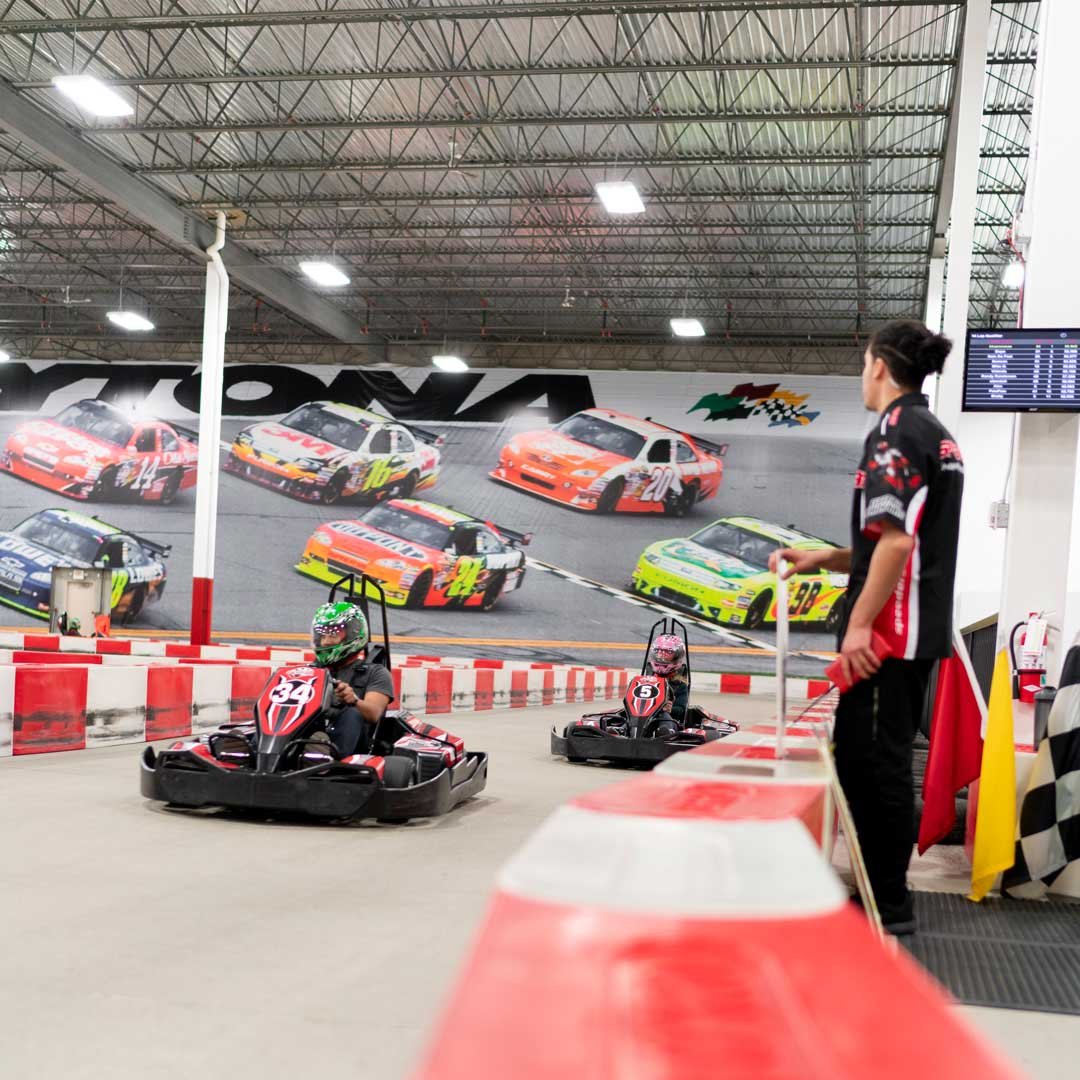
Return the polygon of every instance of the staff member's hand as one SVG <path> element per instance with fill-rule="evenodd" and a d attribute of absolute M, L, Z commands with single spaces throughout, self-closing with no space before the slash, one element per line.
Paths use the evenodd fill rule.
<path fill-rule="evenodd" d="M 881 660 L 872 649 L 872 628 L 868 626 L 849 626 L 841 645 L 840 658 L 845 679 L 849 684 L 857 679 L 865 679 L 871 677 L 881 667 Z"/>
<path fill-rule="evenodd" d="M 335 696 L 339 703 L 346 706 L 355 706 L 359 700 L 354 690 L 345 682 L 341 680 L 336 680 L 334 690 Z"/>
<path fill-rule="evenodd" d="M 780 560 L 785 560 L 788 564 L 782 574 L 782 579 L 787 580 L 795 574 L 810 572 L 818 569 L 829 552 L 818 550 L 805 550 L 786 548 L 772 552 L 769 559 L 769 570 L 777 573 Z"/>

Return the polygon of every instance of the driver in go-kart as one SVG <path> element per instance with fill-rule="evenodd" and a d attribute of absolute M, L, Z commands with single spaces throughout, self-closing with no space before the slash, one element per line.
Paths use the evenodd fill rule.
<path fill-rule="evenodd" d="M 670 712 L 672 721 L 680 725 L 685 722 L 689 691 L 688 669 L 686 661 L 686 649 L 682 640 L 677 634 L 661 634 L 656 637 L 649 650 L 646 665 L 646 673 L 663 677 L 667 681 L 671 702 Z"/>
<path fill-rule="evenodd" d="M 312 624 L 312 636 L 316 666 L 328 668 L 334 679 L 335 706 L 327 713 L 326 734 L 341 757 L 370 751 L 377 724 L 395 694 L 390 672 L 383 665 L 367 663 L 365 659 L 369 636 L 367 620 L 358 605 L 340 601 L 321 605 L 315 613 Z"/>

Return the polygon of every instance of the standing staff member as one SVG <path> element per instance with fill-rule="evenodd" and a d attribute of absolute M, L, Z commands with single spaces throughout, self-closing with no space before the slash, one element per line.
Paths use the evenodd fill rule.
<path fill-rule="evenodd" d="M 952 438 L 929 409 L 920 389 L 926 377 L 942 370 L 952 342 L 916 321 L 893 321 L 877 330 L 865 351 L 862 387 L 864 405 L 881 416 L 866 440 L 855 482 L 850 548 L 815 551 L 783 550 L 772 557 L 773 570 L 780 556 L 792 564 L 786 575 L 824 569 L 850 573 L 840 651 L 846 677 L 861 679 L 839 699 L 834 729 L 836 769 L 852 812 L 873 891 L 886 928 L 898 935 L 915 931 L 913 898 L 905 880 L 913 842 L 914 812 L 912 745 L 922 715 L 932 661 L 951 654 L 953 594 L 963 480 L 962 456 Z M 870 647 L 874 631 L 889 642 L 893 655 L 882 663 Z"/>

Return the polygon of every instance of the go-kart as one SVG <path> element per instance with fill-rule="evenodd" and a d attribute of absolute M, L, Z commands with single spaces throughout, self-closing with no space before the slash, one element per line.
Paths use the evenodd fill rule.
<path fill-rule="evenodd" d="M 658 634 L 679 633 L 683 640 L 686 655 L 688 694 L 691 678 L 689 645 L 685 627 L 677 620 L 664 618 L 654 624 L 651 630 L 641 673 L 631 678 L 619 710 L 587 714 L 560 730 L 556 727 L 551 730 L 551 753 L 573 762 L 598 761 L 604 763 L 651 767 L 675 753 L 721 738 L 738 730 L 738 725 L 716 716 L 701 707 L 687 704 L 683 718 L 677 722 L 672 715 L 673 702 L 667 678 L 647 673 L 648 657 L 653 640 Z"/>
<path fill-rule="evenodd" d="M 374 818 L 392 822 L 442 814 L 485 789 L 489 755 L 465 751 L 463 740 L 400 710 L 385 711 L 372 737 L 372 753 L 340 757 L 323 733 L 323 716 L 334 704 L 334 678 L 327 669 L 294 663 L 275 669 L 260 693 L 251 722 L 225 724 L 209 734 L 176 742 L 160 753 L 148 746 L 141 758 L 141 794 L 176 808 L 222 807 L 228 809 L 340 819 Z M 367 661 L 390 667 L 390 648 L 382 590 L 375 580 L 350 576 L 335 583 L 330 592 L 331 604 L 340 586 L 348 583 L 349 597 L 368 615 L 368 590 L 379 598 L 382 616 L 382 642 L 368 646 Z"/>

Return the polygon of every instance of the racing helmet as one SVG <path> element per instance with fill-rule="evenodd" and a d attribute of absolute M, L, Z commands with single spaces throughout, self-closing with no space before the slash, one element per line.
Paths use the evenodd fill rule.
<path fill-rule="evenodd" d="M 312 623 L 312 639 L 317 666 L 326 667 L 334 665 L 365 648 L 369 640 L 369 630 L 367 620 L 362 610 L 357 605 L 347 602 L 325 603 L 316 610 Z"/>
<path fill-rule="evenodd" d="M 686 653 L 684 643 L 678 635 L 672 634 L 662 634 L 657 636 L 650 647 L 648 659 L 652 673 L 662 676 L 668 676 L 679 671 L 684 664 Z"/>

